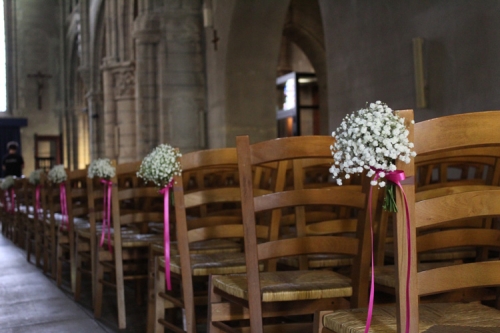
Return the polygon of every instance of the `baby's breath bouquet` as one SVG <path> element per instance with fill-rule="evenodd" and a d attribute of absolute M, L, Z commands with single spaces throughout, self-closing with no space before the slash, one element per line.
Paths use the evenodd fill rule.
<path fill-rule="evenodd" d="M 182 155 L 175 149 L 167 144 L 161 144 L 143 159 L 139 170 L 137 176 L 153 183 L 161 188 L 163 188 L 170 183 L 175 175 L 181 175 L 182 172 L 180 163 L 178 159 Z"/>
<path fill-rule="evenodd" d="M 332 133 L 336 140 L 330 148 L 334 159 L 334 165 L 329 169 L 339 185 L 342 185 L 342 176 L 349 180 L 351 174 L 360 174 L 366 169 L 368 178 L 376 174 L 378 179 L 371 180 L 371 185 L 383 187 L 387 184 L 384 202 L 384 210 L 396 212 L 395 195 L 395 183 L 385 181 L 386 174 L 396 171 L 395 161 L 398 159 L 406 163 L 410 162 L 411 158 L 417 155 L 412 149 L 414 145 L 408 139 L 409 132 L 404 123 L 404 119 L 394 114 L 392 109 L 382 102 L 378 101 L 345 117 L 336 131 Z"/>
<path fill-rule="evenodd" d="M 93 161 L 91 163 L 88 168 L 88 177 L 91 178 L 97 177 L 100 178 L 109 179 L 115 176 L 115 167 L 112 166 L 110 160 L 106 158 L 101 158 Z"/>
<path fill-rule="evenodd" d="M 47 177 L 50 182 L 54 184 L 59 184 L 65 181 L 66 181 L 67 177 L 64 165 L 56 165 L 48 172 Z"/>
<path fill-rule="evenodd" d="M 36 185 L 40 184 L 41 174 L 43 171 L 43 169 L 39 169 L 32 171 L 30 175 L 29 176 L 29 183 Z"/>
<path fill-rule="evenodd" d="M 3 179 L 3 180 L 0 184 L 0 189 L 5 191 L 6 190 L 7 190 L 14 186 L 14 177 L 12 176 L 8 176 Z"/>

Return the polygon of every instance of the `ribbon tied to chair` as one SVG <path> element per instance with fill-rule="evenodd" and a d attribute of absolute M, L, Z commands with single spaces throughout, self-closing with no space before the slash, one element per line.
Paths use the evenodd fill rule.
<path fill-rule="evenodd" d="M 35 214 L 39 219 L 40 207 L 40 201 L 41 189 L 41 185 L 36 185 L 35 190 Z"/>
<path fill-rule="evenodd" d="M 13 187 L 12 186 L 9 190 L 10 199 L 10 203 L 9 212 L 12 214 L 16 213 L 15 212 L 15 192 Z"/>
<path fill-rule="evenodd" d="M 409 209 L 406 195 L 402 186 L 401 182 L 405 180 L 406 178 L 404 171 L 400 170 L 390 171 L 386 171 L 378 169 L 374 169 L 375 173 L 374 180 L 379 180 L 381 173 L 385 173 L 385 179 L 389 182 L 394 183 L 400 190 L 403 195 L 406 215 L 406 226 L 407 248 L 407 263 L 406 286 L 405 290 L 406 296 L 406 315 L 405 332 L 408 333 L 410 330 L 410 301 L 409 297 L 410 289 L 410 280 L 411 252 L 411 244 L 410 221 Z M 373 248 L 374 238 L 372 216 L 372 209 L 371 205 L 372 199 L 372 187 L 370 187 L 369 196 L 369 206 L 371 238 L 371 273 L 370 292 L 368 308 L 367 320 L 365 329 L 365 333 L 368 333 L 370 328 L 372 318 L 374 301 L 375 277 L 374 251 Z"/>
<path fill-rule="evenodd" d="M 166 286 L 167 290 L 171 290 L 171 285 L 170 262 L 170 242 L 169 209 L 169 195 L 170 189 L 173 185 L 173 180 L 168 184 L 164 188 L 160 190 L 160 193 L 164 195 L 164 246 L 165 268 L 165 274 Z"/>
<path fill-rule="evenodd" d="M 103 246 L 106 234 L 108 239 L 108 249 L 110 253 L 112 252 L 111 241 L 111 205 L 112 185 L 112 181 L 105 179 L 101 179 L 101 183 L 102 183 L 104 187 L 103 204 L 103 218 L 100 243 L 100 247 Z"/>
<path fill-rule="evenodd" d="M 66 226 L 68 234 L 70 232 L 69 227 L 68 213 L 67 206 L 67 199 L 66 186 L 65 182 L 61 182 L 59 185 L 60 193 L 60 202 L 62 219 L 61 221 L 60 230 L 64 230 L 62 229 Z"/>

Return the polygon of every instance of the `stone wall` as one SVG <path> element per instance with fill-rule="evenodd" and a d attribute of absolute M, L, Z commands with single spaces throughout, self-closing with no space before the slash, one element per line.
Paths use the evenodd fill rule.
<path fill-rule="evenodd" d="M 9 61 L 8 65 L 11 71 L 9 97 L 8 114 L 14 117 L 24 117 L 28 119 L 28 127 L 21 128 L 21 141 L 25 163 L 24 175 L 29 175 L 35 168 L 34 156 L 34 134 L 45 135 L 58 135 L 60 131 L 60 119 L 64 106 L 61 79 L 63 71 L 63 64 L 60 60 L 61 56 L 60 30 L 61 26 L 59 1 L 55 0 L 34 1 L 28 0 L 5 0 L 7 10 L 5 14 L 8 24 L 6 31 Z M 33 74 L 39 71 L 52 77 L 43 80 L 43 90 L 41 90 L 42 108 L 38 110 L 38 89 L 36 80 L 27 76 Z"/>
<path fill-rule="evenodd" d="M 328 65 L 328 93 L 330 112 L 330 128 L 336 127 L 345 113 L 358 109 L 368 101 L 382 100 L 395 109 L 414 108 L 416 121 L 456 113 L 496 109 L 500 108 L 500 95 L 497 88 L 500 83 L 500 66 L 498 60 L 500 56 L 500 18 L 497 14 L 500 9 L 499 1 L 422 1 L 418 0 L 400 1 L 396 0 L 374 1 L 340 1 L 320 0 L 324 26 Z M 412 42 L 414 37 L 421 37 L 425 39 L 424 52 L 428 89 L 428 108 L 416 110 Z"/>

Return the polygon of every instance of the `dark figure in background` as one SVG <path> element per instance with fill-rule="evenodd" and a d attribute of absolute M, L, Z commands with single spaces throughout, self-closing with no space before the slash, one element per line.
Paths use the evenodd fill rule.
<path fill-rule="evenodd" d="M 2 160 L 2 168 L 4 173 L 4 177 L 8 176 L 12 176 L 21 177 L 22 173 L 22 170 L 24 166 L 24 161 L 22 156 L 18 154 L 18 143 L 13 141 L 7 144 L 8 154 L 5 155 Z"/>

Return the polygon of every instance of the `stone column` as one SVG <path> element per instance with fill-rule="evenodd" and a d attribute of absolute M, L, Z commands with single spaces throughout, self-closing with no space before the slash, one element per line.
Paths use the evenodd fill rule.
<path fill-rule="evenodd" d="M 115 141 L 115 133 L 117 129 L 116 112 L 116 104 L 114 98 L 114 83 L 111 64 L 105 59 L 103 66 L 101 67 L 103 79 L 103 103 L 104 125 L 104 133 L 103 137 L 104 143 L 104 155 L 109 158 L 116 159 L 118 158 L 118 153 Z"/>
<path fill-rule="evenodd" d="M 160 108 L 161 140 L 172 145 L 180 148 L 182 153 L 201 149 L 205 147 L 204 136 L 204 127 L 203 116 L 205 108 L 205 93 L 204 56 L 202 50 L 202 6 L 201 1 L 191 1 L 185 0 L 170 3 L 164 7 L 166 13 L 163 17 L 162 38 L 158 56 L 160 64 Z"/>
<path fill-rule="evenodd" d="M 136 122 L 136 156 L 137 160 L 141 159 L 151 151 L 159 142 L 158 109 L 158 62 L 157 57 L 158 51 L 158 43 L 160 40 L 160 25 L 158 19 L 154 15 L 143 14 L 136 18 L 135 24 L 134 35 L 136 50 L 136 82 L 135 86 L 136 90 L 135 108 Z"/>

